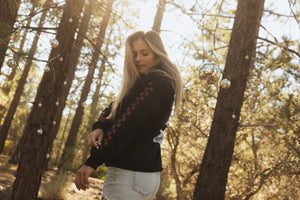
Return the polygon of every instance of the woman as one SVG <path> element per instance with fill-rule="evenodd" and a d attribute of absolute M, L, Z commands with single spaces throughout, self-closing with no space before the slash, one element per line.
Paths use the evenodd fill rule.
<path fill-rule="evenodd" d="M 177 68 L 170 60 L 166 52 L 160 37 L 156 32 L 152 31 L 146 32 L 139 31 L 129 36 L 126 42 L 125 51 L 125 58 L 121 89 L 115 101 L 110 104 L 101 114 L 98 120 L 93 126 L 93 132 L 88 135 L 88 142 L 91 147 L 91 154 L 84 166 L 81 167 L 76 174 L 75 180 L 76 188 L 85 190 L 89 188 L 88 176 L 99 166 L 104 163 L 107 167 L 107 171 L 102 194 L 103 199 L 112 200 L 135 200 L 153 199 L 159 187 L 162 168 L 160 145 L 163 137 L 162 130 L 166 127 L 166 123 L 171 113 L 173 103 L 175 99 L 175 110 L 177 110 L 181 101 L 182 89 L 182 84 L 180 74 Z"/>

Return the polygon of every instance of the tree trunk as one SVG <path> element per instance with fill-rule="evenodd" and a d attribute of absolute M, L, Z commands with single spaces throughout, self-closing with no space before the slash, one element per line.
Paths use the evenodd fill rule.
<path fill-rule="evenodd" d="M 155 15 L 154 23 L 152 29 L 153 30 L 159 33 L 161 28 L 162 18 L 163 20 L 163 15 L 165 10 L 166 0 L 159 0 L 159 2 L 157 6 L 156 17 Z"/>
<path fill-rule="evenodd" d="M 65 86 L 62 93 L 58 98 L 60 103 L 58 107 L 58 110 L 56 114 L 55 119 L 56 126 L 51 129 L 51 134 L 53 135 L 57 135 L 60 125 L 63 111 L 66 105 L 66 101 L 73 81 L 76 69 L 79 59 L 82 47 L 83 47 L 85 37 L 88 30 L 89 23 L 91 18 L 92 10 L 94 5 L 93 1 L 89 1 L 89 4 L 85 4 L 85 9 L 84 14 L 80 23 L 80 24 L 77 37 L 74 44 L 71 55 L 71 62 L 69 67 L 67 76 L 65 84 Z M 52 145 L 50 148 L 50 153 L 52 150 Z M 59 155 L 57 155 L 58 159 Z"/>
<path fill-rule="evenodd" d="M 100 91 L 102 80 L 103 74 L 105 70 L 106 66 L 105 64 L 106 64 L 104 57 L 101 62 L 101 64 L 98 75 L 97 80 L 98 81 L 95 92 L 94 93 L 92 99 L 91 107 L 90 111 L 91 115 L 89 122 L 90 127 L 91 129 L 92 125 L 97 118 L 99 114 L 97 110 L 97 106 L 99 101 Z M 107 47 L 105 52 L 109 51 Z M 108 45 L 107 46 L 108 48 Z"/>
<path fill-rule="evenodd" d="M 27 39 L 28 28 L 27 30 L 26 28 L 22 37 L 22 39 L 19 46 L 18 51 L 19 52 L 21 53 L 23 51 L 24 45 Z M 17 69 L 17 67 L 14 67 L 11 72 L 7 78 L 7 81 L 12 81 L 14 79 Z M 20 55 L 18 54 L 14 56 L 17 63 L 17 66 L 18 66 L 20 58 Z M 32 19 L 33 18 L 29 18 L 27 22 L 27 27 L 31 27 L 30 26 Z M 31 14 L 35 9 L 36 8 L 33 4 L 30 12 Z M 8 92 L 7 93 L 9 94 L 11 88 L 11 84 L 10 83 L 8 90 L 7 88 Z M 42 21 L 41 19 L 40 21 Z M 40 27 L 42 27 L 41 25 Z"/>
<path fill-rule="evenodd" d="M 42 172 L 46 162 L 49 149 L 53 142 L 55 135 L 51 135 L 51 130 L 55 124 L 53 123 L 55 120 L 55 115 L 58 109 L 58 98 L 62 92 L 63 83 L 66 79 L 66 76 L 71 58 L 71 53 L 76 29 L 78 22 L 78 18 L 82 9 L 83 0 L 67 0 L 64 6 L 64 10 L 60 24 L 58 28 L 56 37 L 59 43 L 57 47 L 52 48 L 49 58 L 49 63 L 50 71 L 45 72 L 39 85 L 33 106 L 28 118 L 24 131 L 26 135 L 21 153 L 15 181 L 14 181 L 10 200 L 17 200 L 21 199 L 28 200 L 32 200 L 37 198 L 39 188 L 41 181 Z M 63 62 L 57 57 L 63 57 Z M 71 23 L 69 19 L 72 19 Z"/>
<path fill-rule="evenodd" d="M 62 130 L 62 135 L 59 141 L 58 147 L 62 147 L 63 146 L 63 142 L 65 139 L 65 138 L 67 131 L 66 131 L 69 124 L 70 119 L 72 114 L 73 113 L 69 112 L 68 116 L 64 125 L 63 132 Z M 54 163 L 57 164 L 59 163 L 61 148 L 58 148 L 56 154 L 55 153 L 56 157 Z"/>
<path fill-rule="evenodd" d="M 99 117 L 99 110 L 97 109 L 99 102 L 99 101 L 102 96 L 100 96 L 100 88 L 101 90 L 103 80 L 102 79 L 104 71 L 105 73 L 106 65 L 106 59 L 103 58 L 101 62 L 101 64 L 98 75 L 97 80 L 98 82 L 94 93 L 92 97 L 92 101 L 90 110 L 90 114 L 89 118 L 88 123 L 85 130 L 91 130 L 91 128 L 96 119 Z M 82 162 L 85 162 L 89 154 L 89 149 L 91 148 L 87 145 L 84 145 L 82 151 L 83 151 L 82 156 Z M 107 58 L 107 55 L 109 51 L 109 40 L 107 40 L 106 46 L 104 52 L 104 56 L 105 54 Z M 113 32 L 113 29 L 111 29 L 108 35 L 108 38 L 110 38 Z"/>
<path fill-rule="evenodd" d="M 102 59 L 97 80 L 98 82 L 95 91 L 93 95 L 92 100 L 89 119 L 87 127 L 85 130 L 91 130 L 91 128 L 95 120 L 98 116 L 99 115 L 97 107 L 99 101 L 100 91 L 103 74 L 105 70 L 105 59 Z M 89 152 L 89 146 L 87 145 L 86 144 L 83 148 L 82 161 L 85 162 L 88 156 Z"/>
<path fill-rule="evenodd" d="M 31 65 L 32 65 L 32 60 L 35 53 L 40 35 L 42 30 L 38 30 L 35 36 L 32 44 L 29 53 L 28 59 L 26 63 L 22 74 L 20 79 L 19 79 L 17 88 L 14 95 L 13 99 L 10 105 L 2 127 L 0 129 L 0 153 L 2 153 L 4 147 L 4 143 L 7 137 L 9 129 L 18 105 L 21 97 L 22 96 L 27 77 L 29 73 Z M 40 29 L 43 25 L 46 17 L 47 11 L 43 11 L 43 12 L 40 19 L 39 25 Z M 44 8 L 49 5 L 52 1 L 48 0 L 44 3 L 43 8 Z M 19 46 L 21 47 L 25 44 L 21 45 Z"/>
<path fill-rule="evenodd" d="M 167 132 L 167 136 L 168 142 L 171 148 L 171 157 L 170 161 L 171 169 L 171 174 L 174 180 L 175 180 L 176 188 L 177 200 L 181 200 L 182 198 L 182 191 L 181 182 L 179 176 L 177 172 L 176 165 L 177 161 L 176 157 L 177 151 L 179 144 L 179 133 L 171 127 L 168 127 Z"/>
<path fill-rule="evenodd" d="M 19 8 L 20 2 L 20 0 L 0 0 L 0 49 L 0 75 L 1 73 L 1 68 L 2 68 L 9 42 L 11 34 L 13 33 L 13 26 L 16 20 L 17 14 Z"/>
<path fill-rule="evenodd" d="M 89 70 L 82 90 L 81 95 L 72 123 L 66 143 L 64 149 L 61 161 L 59 168 L 66 169 L 70 168 L 73 160 L 74 158 L 74 153 L 73 149 L 74 149 L 76 143 L 77 135 L 79 128 L 81 124 L 84 111 L 84 109 L 83 105 L 87 98 L 93 78 L 95 69 L 97 64 L 103 42 L 105 37 L 105 34 L 109 19 L 111 14 L 112 6 L 114 0 L 109 0 L 107 4 L 107 10 L 103 19 L 100 30 L 97 40 L 96 44 L 95 51 L 93 54 L 91 62 L 89 65 Z"/>
<path fill-rule="evenodd" d="M 242 104 L 250 67 L 253 64 L 251 58 L 255 53 L 255 49 L 261 17 L 264 5 L 264 0 L 239 0 L 229 46 L 226 63 L 223 75 L 223 79 L 227 79 L 231 81 L 231 86 L 227 89 L 220 88 L 218 96 L 216 108 L 205 153 L 202 162 L 197 182 L 195 187 L 193 200 L 200 200 L 224 199 L 228 173 L 231 162 L 233 152 L 236 133 L 239 124 L 238 121 Z"/>
<path fill-rule="evenodd" d="M 14 151 L 13 155 L 10 157 L 9 162 L 9 163 L 13 164 L 17 164 L 19 160 L 20 156 L 21 150 L 22 149 L 25 142 L 25 135 L 24 132 L 18 142 L 18 144 L 15 150 Z"/>

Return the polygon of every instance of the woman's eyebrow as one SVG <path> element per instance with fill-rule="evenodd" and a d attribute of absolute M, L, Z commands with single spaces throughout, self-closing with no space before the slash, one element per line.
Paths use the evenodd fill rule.
<path fill-rule="evenodd" d="M 147 49 L 140 49 L 142 50 L 134 51 L 133 52 L 133 53 L 137 53 L 138 51 L 143 52 L 149 52 L 149 50 Z"/>

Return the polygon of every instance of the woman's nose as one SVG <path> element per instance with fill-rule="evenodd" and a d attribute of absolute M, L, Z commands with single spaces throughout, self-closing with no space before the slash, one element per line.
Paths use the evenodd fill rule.
<path fill-rule="evenodd" d="M 141 59 L 141 57 L 138 53 L 135 57 L 135 61 L 140 61 Z"/>

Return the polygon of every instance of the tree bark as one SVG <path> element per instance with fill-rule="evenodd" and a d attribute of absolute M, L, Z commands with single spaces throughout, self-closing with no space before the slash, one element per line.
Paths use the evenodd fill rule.
<path fill-rule="evenodd" d="M 89 70 L 82 90 L 81 95 L 72 123 L 67 140 L 65 144 L 64 150 L 62 156 L 61 162 L 59 166 L 59 168 L 66 169 L 70 168 L 74 158 L 74 152 L 73 150 L 75 146 L 78 132 L 79 128 L 81 124 L 83 115 L 84 113 L 84 109 L 83 105 L 87 98 L 93 79 L 94 73 L 98 60 L 105 36 L 106 29 L 109 21 L 112 9 L 112 7 L 114 0 L 109 0 L 107 4 L 107 10 L 103 19 L 100 30 L 99 35 L 98 35 L 96 44 L 95 51 L 93 54 L 91 62 L 89 65 Z"/>
<path fill-rule="evenodd" d="M 18 105 L 21 97 L 22 96 L 27 77 L 29 73 L 31 65 L 32 65 L 32 60 L 36 50 L 38 42 L 41 33 L 40 29 L 36 34 L 32 43 L 27 62 L 26 63 L 22 74 L 20 79 L 19 79 L 17 88 L 14 95 L 13 99 L 10 105 L 7 113 L 2 126 L 0 129 L 0 153 L 2 153 L 4 147 L 4 143 L 7 137 L 9 129 Z M 39 26 L 40 27 L 42 27 L 44 23 L 46 17 L 47 11 L 43 11 L 43 12 L 40 19 Z M 45 7 L 49 5 L 52 1 L 48 0 L 44 3 L 43 7 Z M 21 43 L 20 48 L 23 48 L 23 45 Z M 23 36 L 26 37 L 26 35 Z"/>
<path fill-rule="evenodd" d="M 28 29 L 25 29 L 23 34 L 22 39 L 19 46 L 18 51 L 19 53 L 23 51 L 24 45 L 27 39 L 27 37 Z M 18 67 L 14 67 L 8 77 L 7 76 L 7 81 L 12 81 L 14 79 L 17 69 L 17 68 Z M 18 54 L 14 56 L 17 63 L 17 66 L 18 66 L 20 58 L 20 55 Z M 33 18 L 29 18 L 27 22 L 27 26 L 30 27 L 30 26 L 32 19 Z M 36 7 L 34 6 L 36 5 L 32 5 L 32 7 L 30 13 L 32 13 Z M 9 94 L 11 88 L 11 84 L 10 83 L 8 90 L 7 88 L 8 92 L 7 93 Z M 42 21 L 41 19 L 40 21 Z"/>
<path fill-rule="evenodd" d="M 181 181 L 177 172 L 176 166 L 177 160 L 176 158 L 178 146 L 179 146 L 179 133 L 171 127 L 168 127 L 167 132 L 167 136 L 168 142 L 171 148 L 171 157 L 170 161 L 171 169 L 171 174 L 174 180 L 175 180 L 176 188 L 177 200 L 181 200 L 182 198 L 182 192 Z"/>
<path fill-rule="evenodd" d="M 157 31 L 155 32 L 159 33 L 161 29 L 162 18 L 163 20 L 163 15 L 165 10 L 166 0 L 159 0 L 157 7 L 156 15 L 154 20 L 154 24 L 153 25 L 152 30 Z"/>
<path fill-rule="evenodd" d="M 72 48 L 74 41 L 74 37 L 79 18 L 82 8 L 83 0 L 66 0 L 63 13 L 60 24 L 58 28 L 56 37 L 59 43 L 57 47 L 52 48 L 49 58 L 49 63 L 50 71 L 45 72 L 39 85 L 33 106 L 28 118 L 23 134 L 26 134 L 23 147 L 20 158 L 15 181 L 14 181 L 10 200 L 17 200 L 21 199 L 28 200 L 32 200 L 37 198 L 39 188 L 41 181 L 42 173 L 47 159 L 47 155 L 55 137 L 56 136 L 51 134 L 51 130 L 55 124 L 53 124 L 54 118 L 57 111 L 58 98 L 62 92 L 63 83 L 66 79 L 66 75 L 68 72 L 68 68 L 70 61 Z M 63 62 L 58 59 L 58 57 L 63 57 Z M 70 22 L 70 17 L 73 20 Z"/>
<path fill-rule="evenodd" d="M 90 109 L 90 114 L 88 123 L 85 130 L 91 130 L 91 128 L 96 119 L 99 117 L 99 109 L 97 108 L 100 100 L 101 97 L 102 99 L 102 95 L 100 95 L 100 90 L 102 87 L 103 80 L 102 80 L 106 67 L 106 59 L 103 58 L 101 61 L 101 65 L 99 70 L 97 80 L 98 82 L 94 93 L 92 97 L 92 101 Z M 87 145 L 85 145 L 82 150 L 83 151 L 82 156 L 82 162 L 84 162 L 86 161 L 89 154 L 89 149 L 91 148 Z M 106 57 L 108 57 L 109 49 L 109 40 L 107 40 L 106 45 L 104 52 L 103 52 Z M 113 29 L 111 29 L 108 35 L 108 38 L 110 38 L 113 32 Z"/>
<path fill-rule="evenodd" d="M 61 95 L 58 97 L 60 103 L 58 107 L 58 110 L 55 117 L 56 126 L 51 130 L 53 135 L 57 135 L 60 125 L 63 111 L 66 105 L 67 98 L 72 84 L 79 60 L 80 54 L 84 43 L 84 39 L 85 39 L 91 17 L 92 11 L 94 5 L 93 1 L 89 1 L 89 4 L 85 4 L 85 9 L 84 14 L 80 23 L 77 37 L 75 41 L 75 43 L 72 50 L 71 57 L 72 57 L 67 76 L 66 81 L 64 84 L 66 84 Z M 52 150 L 52 145 L 50 148 L 50 153 Z M 59 155 L 57 155 L 58 159 Z"/>
<path fill-rule="evenodd" d="M 13 32 L 13 26 L 16 20 L 19 7 L 20 3 L 20 0 L 0 0 L 0 49 L 0 75 L 1 73 L 1 69 L 3 65 L 7 49 L 8 49 L 8 45 L 10 38 L 10 37 Z"/>
<path fill-rule="evenodd" d="M 245 90 L 250 68 L 252 64 L 251 58 L 255 53 L 255 48 L 264 4 L 264 0 L 239 0 L 228 51 L 223 77 L 231 81 L 231 87 L 227 89 L 220 88 L 219 92 L 213 120 L 207 145 L 203 158 L 197 182 L 195 187 L 193 199 L 196 200 L 202 199 L 200 200 L 224 199 L 228 173 L 232 158 L 236 133 L 239 124 L 238 121 L 243 101 L 244 92 Z"/>
<path fill-rule="evenodd" d="M 63 146 L 63 142 L 65 138 L 67 131 L 66 131 L 69 124 L 69 121 L 71 117 L 72 113 L 70 111 L 68 115 L 68 116 L 64 125 L 63 132 L 62 130 L 62 135 L 59 141 L 58 147 L 62 147 Z M 55 153 L 56 157 L 54 162 L 55 164 L 59 163 L 61 148 L 58 148 L 56 154 Z"/>
<path fill-rule="evenodd" d="M 97 107 L 99 101 L 100 91 L 102 80 L 103 74 L 105 70 L 105 59 L 102 59 L 97 80 L 98 82 L 95 91 L 93 95 L 92 100 L 89 119 L 87 127 L 85 130 L 91 130 L 91 128 L 92 126 L 99 114 Z M 83 148 L 82 161 L 85 162 L 88 156 L 89 152 L 89 146 L 87 145 L 86 144 Z"/>

